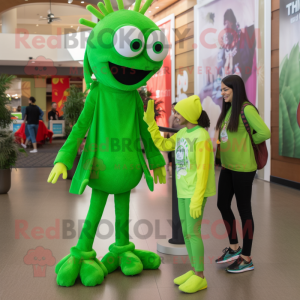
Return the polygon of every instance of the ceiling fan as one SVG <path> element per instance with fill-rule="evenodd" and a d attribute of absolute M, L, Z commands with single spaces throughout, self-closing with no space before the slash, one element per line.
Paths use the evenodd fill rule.
<path fill-rule="evenodd" d="M 47 17 L 40 16 L 40 21 L 43 20 L 47 20 L 47 23 L 50 24 L 54 21 L 60 21 L 62 20 L 58 17 L 55 17 L 53 13 L 51 11 L 51 0 L 50 1 L 50 10 L 49 8 Z"/>

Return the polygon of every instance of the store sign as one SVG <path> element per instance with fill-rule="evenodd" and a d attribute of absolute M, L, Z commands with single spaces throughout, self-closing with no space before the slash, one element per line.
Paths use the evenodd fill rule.
<path fill-rule="evenodd" d="M 65 134 L 65 121 L 63 120 L 51 120 L 50 122 L 49 120 L 49 125 L 50 129 L 53 133 L 53 137 L 63 137 Z"/>
<path fill-rule="evenodd" d="M 19 130 L 22 124 L 20 124 L 16 123 L 16 125 L 14 122 L 13 127 L 13 133 L 14 133 L 18 130 Z"/>
<path fill-rule="evenodd" d="M 62 134 L 63 132 L 62 124 L 53 124 L 53 134 Z"/>
<path fill-rule="evenodd" d="M 300 87 L 299 83 L 300 73 L 300 67 L 299 63 L 300 51 L 299 45 L 300 39 L 300 1 L 282 0 L 280 2 L 280 28 L 279 35 L 280 39 L 279 52 L 279 60 L 280 64 L 279 71 L 279 155 L 289 157 L 300 158 Z"/>

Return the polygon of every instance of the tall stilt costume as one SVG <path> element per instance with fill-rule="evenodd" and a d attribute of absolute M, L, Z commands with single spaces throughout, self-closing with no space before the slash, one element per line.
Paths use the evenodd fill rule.
<path fill-rule="evenodd" d="M 141 0 L 135 2 L 134 10 L 125 10 L 122 0 L 117 0 L 119 10 L 114 12 L 110 0 L 104 0 L 105 4 L 97 3 L 101 12 L 89 4 L 86 8 L 100 20 L 97 24 L 80 18 L 80 23 L 93 28 L 88 39 L 84 61 L 84 78 L 90 89 L 82 113 L 68 138 L 55 159 L 55 165 L 49 176 L 48 182 L 55 183 L 61 173 L 66 179 L 66 171 L 72 168 L 77 151 L 88 130 L 88 134 L 84 149 L 70 187 L 70 193 L 82 194 L 87 185 L 92 188 L 92 193 L 89 210 L 77 245 L 71 248 L 70 253 L 56 265 L 57 283 L 62 286 L 72 286 L 79 275 L 84 286 L 94 286 L 101 283 L 106 275 L 114 271 L 119 267 L 125 275 L 137 275 L 144 269 L 157 269 L 161 262 L 158 254 L 148 251 L 135 249 L 135 245 L 129 241 L 129 216 L 130 192 L 140 181 L 144 173 L 149 190 L 153 191 L 154 187 L 153 180 L 141 151 L 140 138 L 142 138 L 150 169 L 154 171 L 155 182 L 166 183 L 165 160 L 154 144 L 143 119 L 143 103 L 136 89 L 143 86 L 161 67 L 169 49 L 167 40 L 156 24 L 144 15 L 153 0 L 148 0 L 140 10 Z M 93 244 L 98 225 L 101 219 L 109 194 L 114 194 L 116 221 L 115 226 L 116 242 L 109 246 L 109 251 L 103 258 L 101 262 L 97 259 Z M 96 82 L 91 79 L 92 73 L 97 78 Z"/>

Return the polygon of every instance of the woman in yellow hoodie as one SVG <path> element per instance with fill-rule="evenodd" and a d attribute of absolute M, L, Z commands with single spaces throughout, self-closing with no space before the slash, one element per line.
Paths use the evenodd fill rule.
<path fill-rule="evenodd" d="M 186 273 L 174 279 L 174 283 L 179 285 L 179 290 L 188 293 L 194 293 L 200 290 L 207 288 L 207 282 L 204 276 L 204 251 L 203 242 L 201 236 L 201 224 L 203 213 L 207 198 L 216 194 L 213 147 L 208 132 L 204 129 L 210 127 L 210 121 L 205 111 L 203 111 L 199 97 L 194 95 L 177 103 L 175 107 L 175 117 L 178 118 L 180 125 L 186 125 L 170 138 L 163 138 L 160 133 L 154 118 L 154 101 L 150 100 L 144 116 L 144 121 L 149 125 L 148 130 L 157 148 L 162 151 L 171 151 L 175 150 L 176 174 L 176 183 L 179 205 L 179 213 L 181 221 L 184 238 L 191 264 L 193 269 Z"/>

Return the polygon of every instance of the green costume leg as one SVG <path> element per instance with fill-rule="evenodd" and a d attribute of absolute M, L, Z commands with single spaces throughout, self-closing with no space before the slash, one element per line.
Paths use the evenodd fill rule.
<path fill-rule="evenodd" d="M 143 250 L 139 250 L 135 249 L 135 245 L 129 241 L 129 213 L 130 191 L 124 193 L 115 195 L 115 207 L 116 221 L 115 225 L 116 233 L 116 242 L 109 247 L 110 252 L 103 257 L 102 262 L 106 267 L 109 273 L 114 271 L 119 265 L 115 263 L 118 261 L 122 271 L 126 275 L 136 275 L 142 272 L 143 269 L 157 269 L 160 264 L 160 257 L 156 254 L 152 252 Z"/>
<path fill-rule="evenodd" d="M 108 272 L 104 265 L 96 257 L 96 253 L 92 248 L 97 229 L 105 207 L 108 195 L 108 194 L 93 188 L 89 210 L 76 247 L 72 247 L 70 251 L 71 253 L 60 261 L 57 265 L 55 270 L 57 274 L 57 283 L 62 286 L 70 286 L 74 285 L 76 279 L 79 275 L 83 284 L 86 286 L 94 286 L 101 283 Z"/>
<path fill-rule="evenodd" d="M 204 198 L 202 208 L 202 212 L 200 217 L 194 220 L 190 215 L 190 211 L 189 207 L 191 199 L 187 198 L 179 199 L 179 213 L 182 224 L 182 228 L 185 242 L 191 263 L 192 267 L 194 267 L 195 271 L 199 272 L 204 270 L 204 248 L 202 239 L 201 234 L 201 224 L 203 216 L 204 209 L 206 202 L 207 198 Z"/>

